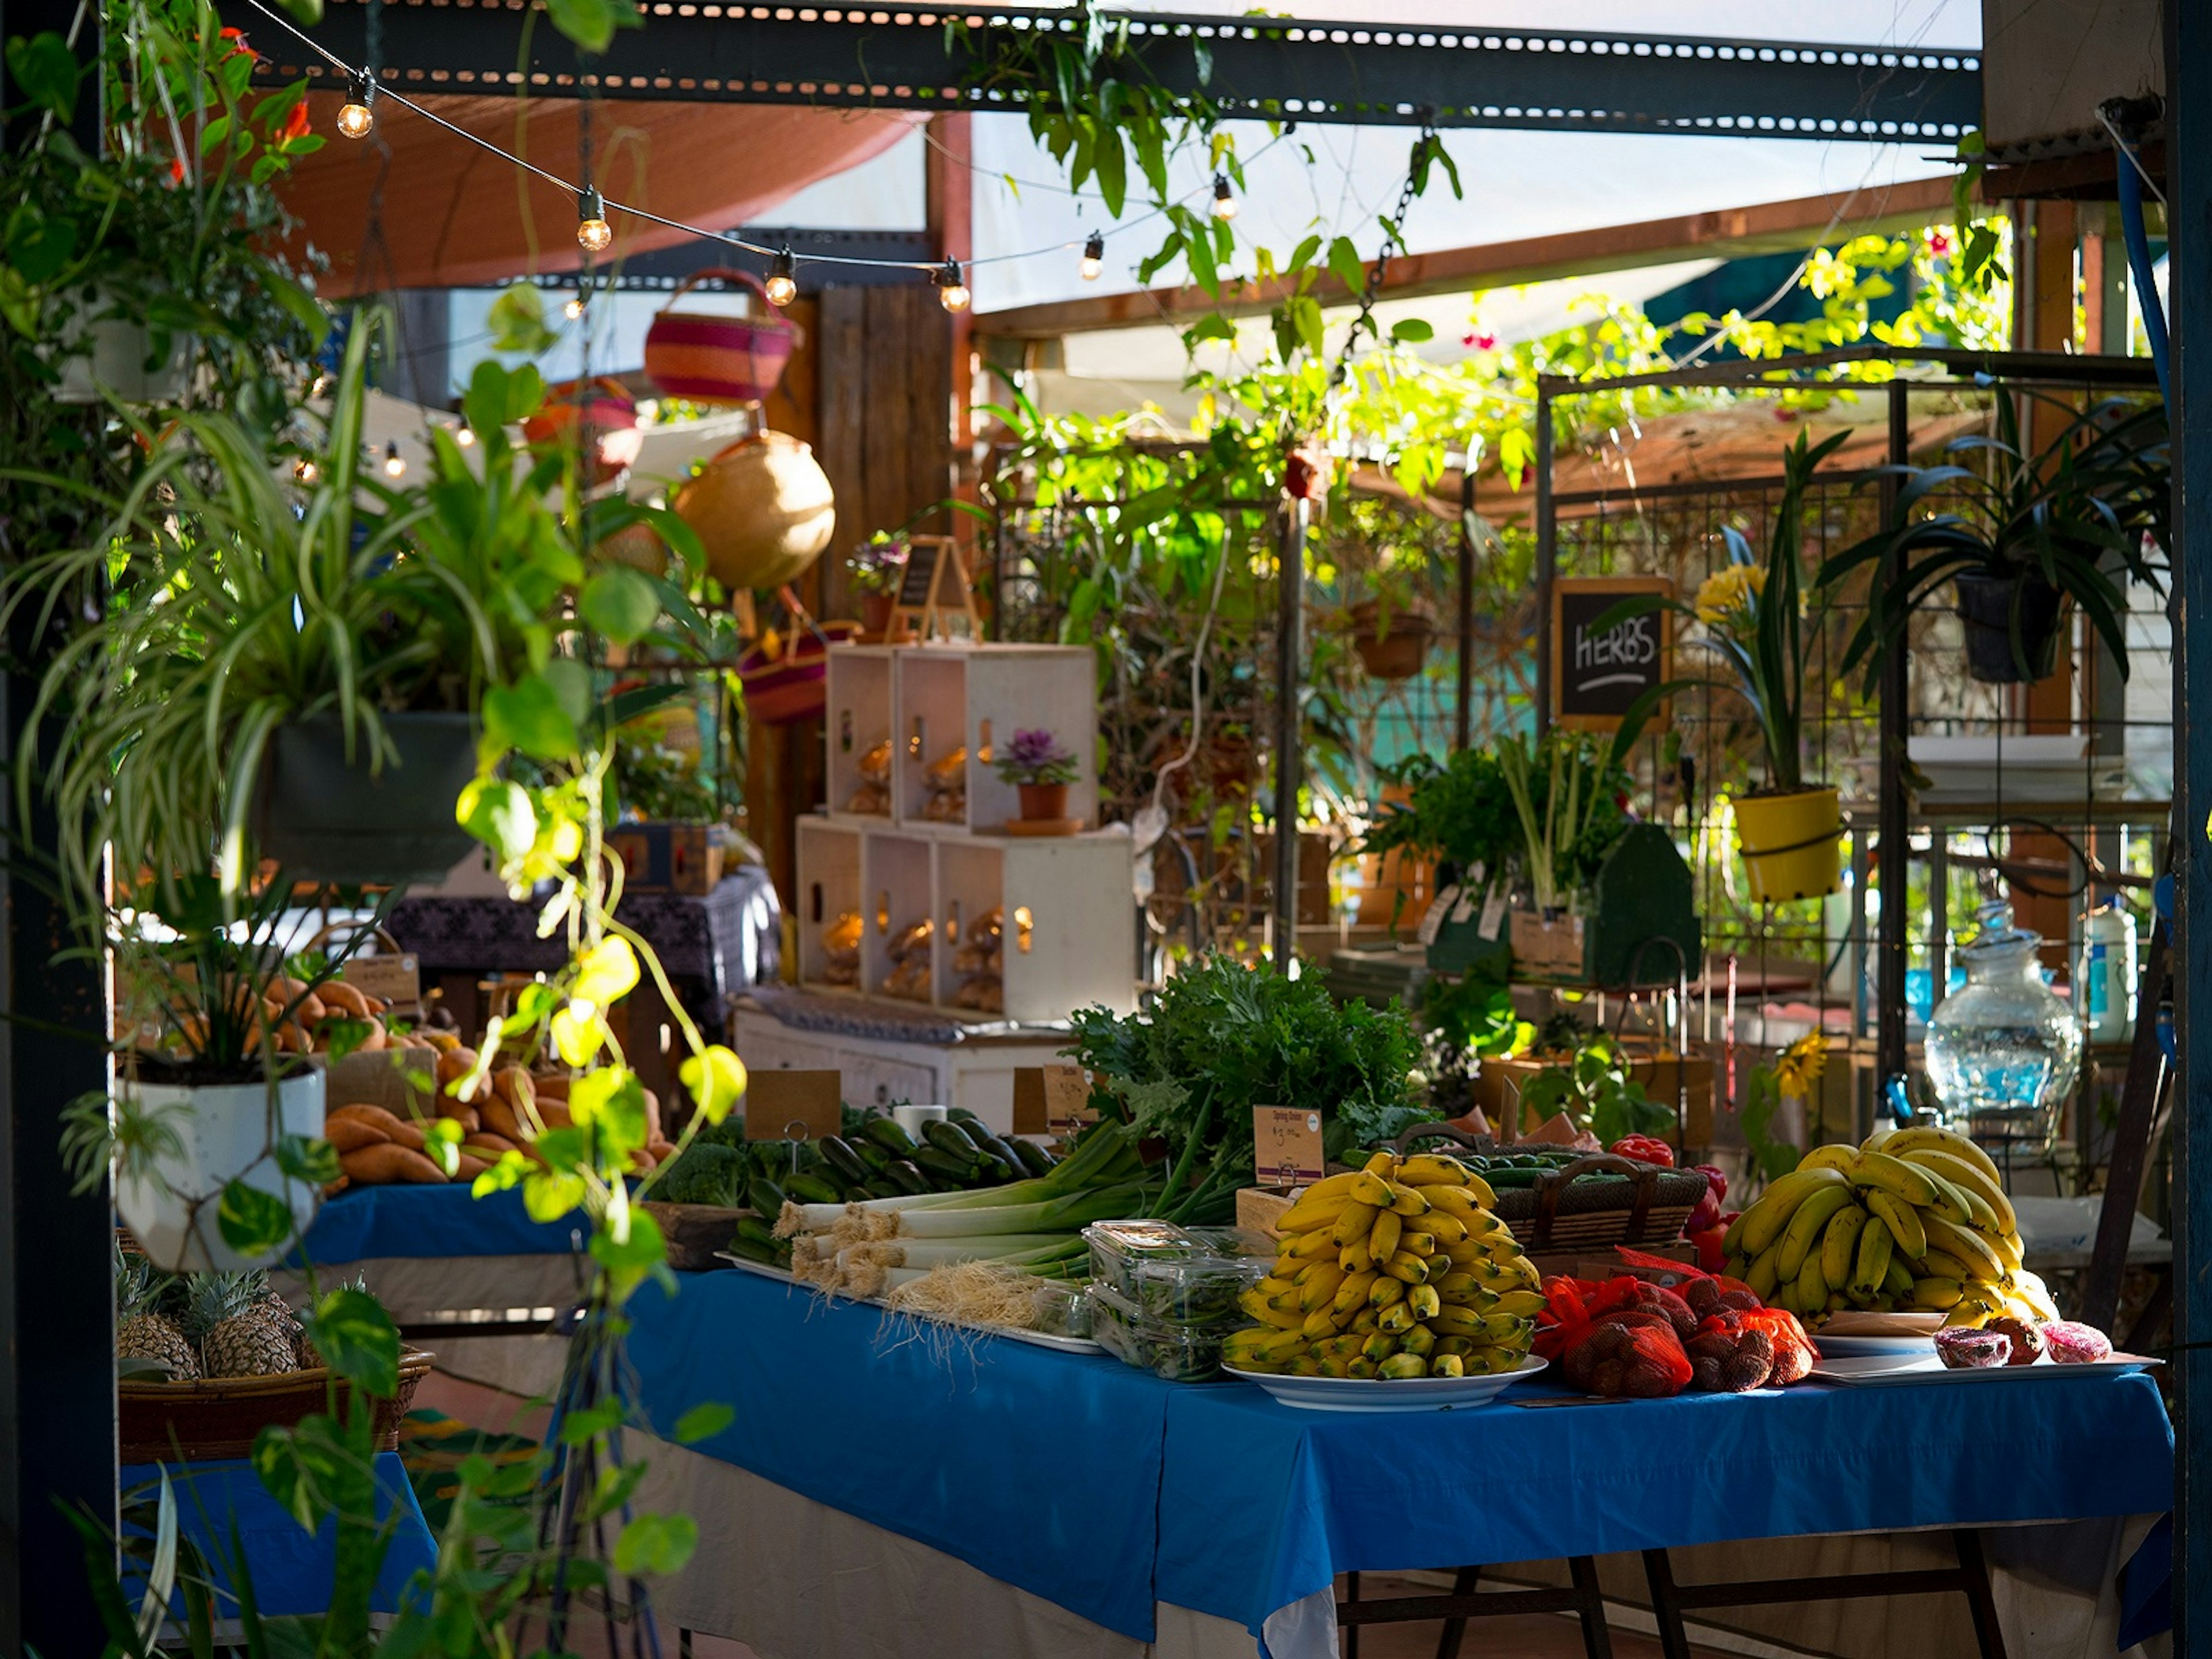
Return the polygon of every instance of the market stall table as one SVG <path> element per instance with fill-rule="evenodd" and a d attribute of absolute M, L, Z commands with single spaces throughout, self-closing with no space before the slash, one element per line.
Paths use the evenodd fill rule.
<path fill-rule="evenodd" d="M 234 1625 L 239 1609 L 233 1595 L 234 1528 L 256 1605 L 265 1617 L 320 1613 L 330 1605 L 335 1557 L 335 1522 L 310 1534 L 268 1493 L 248 1460 L 169 1465 L 180 1541 L 194 1547 L 206 1563 L 217 1589 L 214 1615 L 220 1633 L 227 1620 Z M 375 1613 L 389 1614 L 401 1609 L 412 1577 L 435 1566 L 436 1545 L 397 1452 L 383 1452 L 374 1461 L 380 1521 L 398 1511 L 371 1602 Z M 122 1467 L 119 1483 L 125 1503 L 156 1498 L 162 1464 L 138 1464 Z M 133 1603 L 144 1589 L 143 1578 L 125 1584 Z M 172 1607 L 181 1617 L 180 1598 Z"/>
<path fill-rule="evenodd" d="M 520 1189 L 474 1197 L 468 1184 L 358 1186 L 324 1202 L 294 1260 L 272 1278 L 278 1291 L 295 1302 L 305 1292 L 302 1255 L 325 1280 L 362 1278 L 408 1336 L 434 1346 L 439 1370 L 528 1396 L 546 1393 L 558 1378 L 566 1346 L 555 1324 L 580 1297 L 576 1258 L 587 1229 L 578 1215 L 546 1224 L 530 1219 Z"/>
<path fill-rule="evenodd" d="M 1787 1390 L 1534 1411 L 1506 1402 L 1473 1412 L 1388 1416 L 1293 1411 L 1243 1385 L 1170 1385 L 1109 1359 L 1059 1353 L 1000 1338 L 933 1331 L 750 1274 L 684 1275 L 677 1297 L 643 1292 L 629 1349 L 649 1419 L 664 1426 L 704 1401 L 735 1407 L 732 1428 L 696 1449 L 655 1448 L 653 1484 L 702 1522 L 698 1565 L 656 1598 L 672 1623 L 747 1639 L 765 1654 L 864 1650 L 874 1632 L 930 1631 L 946 1651 L 1251 1653 L 1257 1637 L 1276 1659 L 1334 1652 L 1335 1575 L 1348 1571 L 1531 1561 L 1770 1537 L 2094 1522 L 2094 1547 L 2116 1551 L 2119 1522 L 2170 1504 L 2172 1434 L 2154 1385 L 2144 1376 L 2083 1377 L 1974 1389 Z M 2070 1617 L 2085 1625 L 2112 1601 L 2107 1566 Z M 872 1599 L 841 1582 L 872 1557 L 880 1567 Z M 745 1575 L 726 1571 L 738 1547 L 777 1552 Z M 782 1586 L 781 1607 L 749 1598 L 757 1579 Z"/>

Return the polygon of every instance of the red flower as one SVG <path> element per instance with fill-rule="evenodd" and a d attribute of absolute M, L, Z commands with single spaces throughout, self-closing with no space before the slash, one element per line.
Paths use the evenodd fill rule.
<path fill-rule="evenodd" d="M 220 31 L 220 39 L 232 42 L 232 50 L 228 56 L 234 56 L 241 53 L 258 61 L 259 55 L 250 47 L 242 31 L 235 27 L 226 27 Z"/>
<path fill-rule="evenodd" d="M 308 136 L 313 131 L 307 105 L 303 100 L 293 106 L 283 127 L 276 135 L 277 143 L 282 143 Z"/>
<path fill-rule="evenodd" d="M 1469 336 L 1468 343 L 1478 350 L 1489 351 L 1497 349 L 1498 340 L 1494 333 L 1486 331 Z"/>
<path fill-rule="evenodd" d="M 171 164 L 170 175 L 173 185 L 180 185 L 185 182 L 186 176 L 185 168 L 181 158 L 173 158 Z"/>
<path fill-rule="evenodd" d="M 1930 255 L 1939 258 L 1945 257 L 1951 252 L 1953 245 L 1950 238 L 1942 231 L 1931 229 L 1927 234 L 1926 244 Z"/>

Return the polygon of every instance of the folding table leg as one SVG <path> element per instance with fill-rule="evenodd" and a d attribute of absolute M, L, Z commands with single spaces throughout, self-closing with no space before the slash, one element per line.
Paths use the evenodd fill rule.
<path fill-rule="evenodd" d="M 1467 1621 L 1462 1616 L 1445 1620 L 1437 1650 L 1437 1659 L 1458 1659 Z M 1480 1565 L 1461 1566 L 1456 1571 L 1451 1594 L 1455 1596 L 1470 1595 L 1478 1592 Z"/>
<path fill-rule="evenodd" d="M 1643 1551 L 1658 1638 L 1664 1659 L 1690 1659 L 1690 1651 L 1668 1552 L 1662 1548 Z"/>
<path fill-rule="evenodd" d="M 1587 1659 L 1612 1659 L 1608 1627 L 1595 1559 L 1585 1555 L 1571 1558 L 1569 1565 L 1577 1599 L 1577 1611 L 1581 1621 Z"/>
<path fill-rule="evenodd" d="M 1996 1609 L 1984 1552 L 1978 1531 L 1963 1528 L 1953 1534 L 1981 1659 L 2006 1659 L 2006 1650 Z"/>
<path fill-rule="evenodd" d="M 1358 1659 L 1361 1626 L 1355 1623 L 1346 1629 L 1343 1648 L 1344 1659 Z M 1347 1585 L 1346 1601 L 1354 1603 L 1360 1601 L 1360 1575 L 1357 1571 L 1346 1573 Z"/>
<path fill-rule="evenodd" d="M 678 1651 L 679 1659 L 693 1659 L 693 1633 L 690 1629 L 679 1627 L 678 1632 Z"/>

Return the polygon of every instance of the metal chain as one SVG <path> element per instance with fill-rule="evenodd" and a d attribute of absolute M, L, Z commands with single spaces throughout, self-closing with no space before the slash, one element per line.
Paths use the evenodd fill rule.
<path fill-rule="evenodd" d="M 1393 212 L 1383 221 L 1386 234 L 1376 257 L 1369 268 L 1356 315 L 1349 328 L 1341 353 L 1329 376 L 1331 389 L 1342 386 L 1348 377 L 1350 363 L 1363 334 L 1379 342 L 1380 335 L 1371 317 L 1395 248 L 1403 246 L 1402 227 L 1419 191 L 1418 181 L 1431 145 L 1437 140 L 1433 109 L 1425 106 L 1419 112 L 1423 125 L 1412 152 L 1401 193 Z"/>

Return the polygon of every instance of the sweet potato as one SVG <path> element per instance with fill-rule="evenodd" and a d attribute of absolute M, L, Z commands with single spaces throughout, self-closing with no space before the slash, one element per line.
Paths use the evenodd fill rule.
<path fill-rule="evenodd" d="M 400 1118 L 386 1109 L 371 1103 L 354 1103 L 341 1107 L 328 1115 L 329 1119 L 349 1117 L 361 1119 L 382 1132 L 389 1141 L 420 1152 L 423 1145 L 423 1134 L 419 1126 L 407 1120 Z"/>
<path fill-rule="evenodd" d="M 434 1073 L 441 1090 L 450 1089 L 474 1068 L 477 1060 L 477 1053 L 472 1049 L 460 1048 L 437 1053 L 434 1063 Z"/>
<path fill-rule="evenodd" d="M 387 1033 L 380 1020 L 372 1016 L 367 1018 L 368 1034 L 360 1043 L 357 1052 L 376 1052 L 385 1050 L 390 1047 Z"/>
<path fill-rule="evenodd" d="M 537 1097 L 540 1100 L 568 1101 L 572 1079 L 567 1072 L 531 1073 L 531 1081 Z"/>
<path fill-rule="evenodd" d="M 488 1161 L 471 1155 L 465 1149 L 457 1153 L 455 1181 L 473 1181 L 476 1176 L 485 1172 L 494 1160 Z"/>
<path fill-rule="evenodd" d="M 341 1154 L 375 1145 L 390 1144 L 392 1138 L 379 1127 L 359 1117 L 332 1116 L 326 1119 L 324 1138 Z"/>
<path fill-rule="evenodd" d="M 480 1114 L 476 1107 L 458 1101 L 448 1096 L 441 1096 L 434 1104 L 436 1116 L 453 1120 L 461 1124 L 465 1133 L 476 1132 L 482 1127 Z"/>
<path fill-rule="evenodd" d="M 348 1176 L 364 1183 L 392 1184 L 400 1182 L 440 1184 L 447 1179 L 438 1165 L 422 1152 L 395 1144 L 368 1147 L 340 1156 L 342 1167 Z"/>
<path fill-rule="evenodd" d="M 488 1094 L 477 1107 L 481 1127 L 519 1146 L 529 1138 L 526 1127 L 510 1103 L 495 1094 Z"/>
<path fill-rule="evenodd" d="M 371 1018 L 366 998 L 359 990 L 342 981 L 334 980 L 326 982 L 319 994 L 332 1014 L 339 1018 Z"/>

